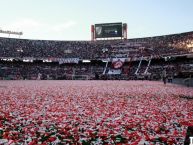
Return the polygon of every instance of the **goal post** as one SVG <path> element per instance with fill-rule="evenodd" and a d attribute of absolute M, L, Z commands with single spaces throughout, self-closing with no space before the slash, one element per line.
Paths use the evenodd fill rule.
<path fill-rule="evenodd" d="M 89 80 L 90 78 L 90 76 L 88 75 L 66 75 L 66 78 L 69 80 Z"/>

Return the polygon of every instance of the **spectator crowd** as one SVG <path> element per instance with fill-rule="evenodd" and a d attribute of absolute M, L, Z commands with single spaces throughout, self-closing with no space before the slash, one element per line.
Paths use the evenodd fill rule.
<path fill-rule="evenodd" d="M 25 57 L 42 58 L 69 58 L 92 59 L 108 58 L 117 57 L 129 57 L 152 56 L 150 55 L 157 57 L 167 55 L 186 54 L 192 51 L 193 43 L 193 32 L 188 32 L 186 33 L 178 34 L 162 36 L 155 37 L 151 37 L 135 39 L 119 40 L 91 41 L 57 41 L 35 40 L 20 39 L 6 38 L 0 38 L 0 57 L 12 57 L 21 58 Z"/>
<path fill-rule="evenodd" d="M 133 62 L 129 66 L 126 62 L 123 67 L 127 67 L 123 72 L 124 76 L 123 79 L 136 79 L 135 73 L 138 68 L 138 64 L 142 56 L 147 59 L 151 58 L 153 63 L 156 59 L 172 58 L 170 57 L 175 56 L 189 54 L 193 51 L 193 32 L 184 33 L 162 36 L 143 38 L 123 40 L 78 41 L 57 41 L 35 40 L 20 39 L 6 38 L 0 38 L 0 79 L 37 79 L 38 75 L 41 75 L 40 79 L 73 79 L 73 76 L 83 76 L 81 75 L 89 76 L 89 79 L 93 77 L 96 73 L 100 75 L 104 73 L 104 69 L 106 74 L 110 67 L 111 63 L 108 64 L 105 70 L 105 63 L 85 64 L 79 63 L 79 60 L 83 59 L 94 60 L 101 60 L 115 58 L 125 58 Z M 187 59 L 179 62 L 173 61 L 169 64 L 167 63 L 171 61 L 161 61 L 150 65 L 147 72 L 151 74 L 151 79 L 161 79 L 160 72 L 164 68 L 162 67 L 166 67 L 168 74 L 173 76 L 178 74 L 179 72 L 192 69 L 191 62 L 188 62 L 186 66 L 183 65 Z M 29 58 L 32 60 L 40 60 L 44 59 L 49 60 L 59 60 L 58 62 L 56 61 L 51 65 L 39 63 L 20 63 L 16 62 L 8 63 L 4 63 L 3 58 L 21 59 Z M 139 69 L 138 73 L 143 74 L 147 68 L 147 64 L 142 63 Z M 76 63 L 69 64 L 73 59 Z"/>

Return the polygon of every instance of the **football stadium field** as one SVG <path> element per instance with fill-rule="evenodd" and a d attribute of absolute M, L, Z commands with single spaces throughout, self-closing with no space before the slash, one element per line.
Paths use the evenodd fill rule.
<path fill-rule="evenodd" d="M 34 144 L 111 144 L 153 144 L 157 143 L 162 144 L 170 144 L 183 143 L 186 135 L 187 127 L 193 125 L 193 88 L 189 88 L 181 86 L 170 84 L 165 85 L 161 82 L 147 81 L 52 81 L 29 81 L 1 81 L 0 86 L 0 142 L 19 143 Z"/>

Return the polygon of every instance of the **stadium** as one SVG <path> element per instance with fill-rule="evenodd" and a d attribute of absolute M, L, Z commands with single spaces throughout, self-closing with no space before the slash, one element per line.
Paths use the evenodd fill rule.
<path fill-rule="evenodd" d="M 91 40 L 51 40 L 35 39 L 0 37 L 0 144 L 11 145 L 94 145 L 176 145 L 180 144 L 193 145 L 193 49 L 193 31 L 155 36 L 134 38 L 129 38 L 129 32 L 128 23 L 118 22 L 113 23 L 97 23 L 90 26 Z M 0 29 L 0 33 L 23 36 L 23 32 L 18 32 Z"/>

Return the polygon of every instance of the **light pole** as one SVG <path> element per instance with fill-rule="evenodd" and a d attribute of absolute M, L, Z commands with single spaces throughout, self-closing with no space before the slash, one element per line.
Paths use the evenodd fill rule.
<path fill-rule="evenodd" d="M 0 27 L 0 33 L 7 34 L 8 34 L 8 36 L 9 38 L 11 34 L 14 35 L 18 35 L 20 39 L 21 34 L 22 36 L 23 34 L 23 32 L 19 32 L 7 30 L 2 30 Z"/>

